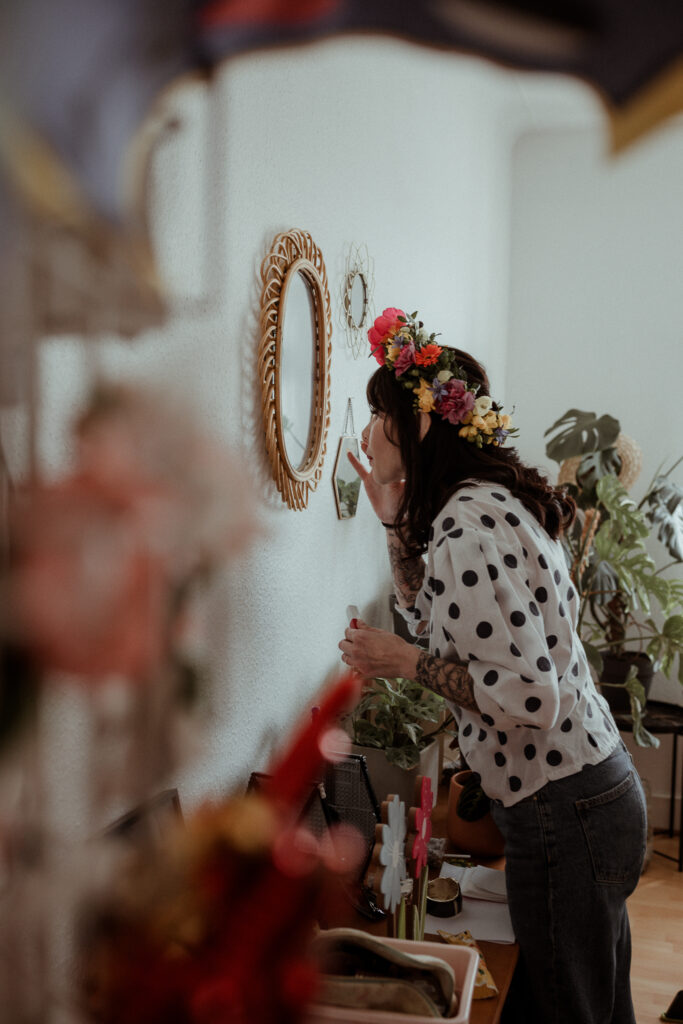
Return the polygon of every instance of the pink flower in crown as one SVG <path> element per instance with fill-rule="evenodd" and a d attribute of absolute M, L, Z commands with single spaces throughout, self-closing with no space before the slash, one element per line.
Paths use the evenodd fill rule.
<path fill-rule="evenodd" d="M 402 325 L 399 317 L 405 318 L 405 313 L 401 309 L 390 307 L 375 319 L 373 326 L 367 331 L 372 353 L 379 364 L 384 365 L 386 355 L 384 345 L 387 339 L 395 334 Z"/>
<path fill-rule="evenodd" d="M 447 382 L 444 392 L 439 399 L 437 405 L 437 410 L 446 420 L 455 425 L 459 424 L 472 409 L 475 401 L 474 394 L 468 390 L 463 382 L 455 377 Z"/>
<path fill-rule="evenodd" d="M 420 795 L 420 807 L 415 810 L 415 828 L 416 832 L 412 847 L 411 855 L 415 865 L 415 877 L 418 878 L 427 863 L 428 851 L 428 846 L 432 833 L 431 817 L 433 801 L 430 776 L 422 776 Z"/>
<path fill-rule="evenodd" d="M 397 377 L 399 377 L 412 366 L 415 365 L 415 349 L 414 342 L 411 340 L 404 345 L 394 362 L 393 367 Z"/>

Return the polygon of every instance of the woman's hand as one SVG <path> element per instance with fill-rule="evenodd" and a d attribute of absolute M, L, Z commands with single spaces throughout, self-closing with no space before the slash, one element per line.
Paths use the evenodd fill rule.
<path fill-rule="evenodd" d="M 414 679 L 420 650 L 394 634 L 371 627 L 360 620 L 355 619 L 356 628 L 346 628 L 345 637 L 338 645 L 342 653 L 342 661 L 364 676 L 369 678 L 382 677 L 392 678 L 399 677 Z"/>
<path fill-rule="evenodd" d="M 371 472 L 367 470 L 353 453 L 348 452 L 348 459 L 362 481 L 369 500 L 378 518 L 385 523 L 394 523 L 404 487 L 404 483 L 379 484 L 375 481 Z"/>

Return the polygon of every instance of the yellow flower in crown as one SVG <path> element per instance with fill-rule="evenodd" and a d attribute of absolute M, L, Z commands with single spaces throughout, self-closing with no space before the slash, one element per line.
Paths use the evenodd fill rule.
<path fill-rule="evenodd" d="M 387 348 L 386 355 L 386 359 L 391 363 L 393 363 L 401 351 L 401 346 L 397 344 L 390 344 Z"/>
<path fill-rule="evenodd" d="M 414 390 L 418 401 L 418 407 L 420 411 L 429 413 L 433 411 L 435 407 L 434 396 L 431 384 L 423 378 L 420 378 L 420 386 Z"/>
<path fill-rule="evenodd" d="M 459 436 L 465 439 L 470 440 L 476 438 L 478 431 L 478 427 L 471 425 L 462 427 L 459 431 Z"/>
<path fill-rule="evenodd" d="M 504 430 L 510 430 L 511 422 L 511 416 L 507 414 L 503 414 L 499 416 L 499 423 L 500 427 Z"/>

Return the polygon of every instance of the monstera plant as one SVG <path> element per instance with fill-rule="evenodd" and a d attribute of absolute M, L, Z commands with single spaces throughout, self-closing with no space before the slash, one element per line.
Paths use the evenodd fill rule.
<path fill-rule="evenodd" d="M 683 563 L 683 488 L 671 478 L 683 456 L 665 470 L 661 465 L 638 504 L 629 496 L 626 486 L 633 482 L 629 464 L 636 446 L 621 434 L 619 422 L 611 416 L 571 409 L 547 430 L 546 455 L 561 464 L 560 477 L 578 503 L 579 514 L 563 538 L 567 559 L 580 596 L 579 629 L 586 652 L 605 694 L 615 710 L 631 710 L 634 736 L 639 745 L 658 745 L 641 723 L 646 700 L 646 683 L 655 670 L 669 676 L 675 671 L 683 686 L 683 580 L 665 574 L 673 566 Z M 658 566 L 647 545 L 653 536 L 668 555 Z"/>

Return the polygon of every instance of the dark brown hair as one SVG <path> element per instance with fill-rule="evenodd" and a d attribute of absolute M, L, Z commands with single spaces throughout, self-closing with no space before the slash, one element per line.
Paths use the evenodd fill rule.
<path fill-rule="evenodd" d="M 458 428 L 436 413 L 430 413 L 431 427 L 421 441 L 419 434 L 419 418 L 415 413 L 413 391 L 404 388 L 391 370 L 381 366 L 368 381 L 367 397 L 371 410 L 386 414 L 391 420 L 394 441 L 400 448 L 405 468 L 405 489 L 397 514 L 397 530 L 410 558 L 425 552 L 432 521 L 453 493 L 473 480 L 490 482 L 507 487 L 554 540 L 573 520 L 576 509 L 573 499 L 561 488 L 552 486 L 538 470 L 523 464 L 514 448 L 489 445 L 481 448 L 459 436 Z M 468 353 L 455 349 L 456 358 L 471 385 L 479 385 L 478 396 L 490 395 L 488 378 L 485 369 Z"/>

